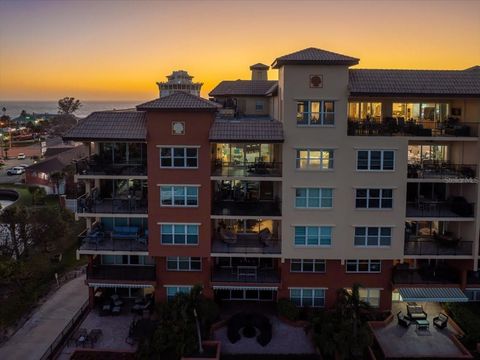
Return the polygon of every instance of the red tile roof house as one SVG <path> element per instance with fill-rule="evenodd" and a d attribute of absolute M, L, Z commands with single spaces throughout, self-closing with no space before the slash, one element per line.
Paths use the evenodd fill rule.
<path fill-rule="evenodd" d="M 76 185 L 75 185 L 73 171 L 71 174 L 65 171 L 69 165 L 73 165 L 75 161 L 88 156 L 88 148 L 84 145 L 80 145 L 72 148 L 64 148 L 65 150 L 52 156 L 48 157 L 44 160 L 30 166 L 26 168 L 25 177 L 25 183 L 28 185 L 35 185 L 44 188 L 47 194 L 59 194 L 74 193 Z M 54 179 L 51 178 L 53 173 L 64 173 L 63 179 L 58 182 Z"/>

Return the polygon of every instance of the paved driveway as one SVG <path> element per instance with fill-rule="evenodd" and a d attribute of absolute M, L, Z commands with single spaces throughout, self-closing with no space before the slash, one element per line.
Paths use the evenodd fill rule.
<path fill-rule="evenodd" d="M 38 308 L 27 322 L 0 349 L 0 359 L 5 360 L 38 360 L 85 302 L 88 298 L 88 292 L 85 283 L 85 274 L 65 284 L 57 291 L 43 304 Z"/>

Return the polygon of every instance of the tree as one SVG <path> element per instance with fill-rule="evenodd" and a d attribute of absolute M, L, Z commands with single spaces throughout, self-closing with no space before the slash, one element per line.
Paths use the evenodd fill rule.
<path fill-rule="evenodd" d="M 55 241 L 58 243 L 64 239 L 69 227 L 68 215 L 65 210 L 59 207 L 50 207 L 38 208 L 34 209 L 31 214 L 30 219 L 32 238 L 34 243 L 42 246 L 44 251 L 47 252 L 49 244 Z"/>
<path fill-rule="evenodd" d="M 65 98 L 59 100 L 58 103 L 58 113 L 64 115 L 73 115 L 73 113 L 79 109 L 82 105 L 80 101 L 81 100 L 76 99 L 73 97 L 63 97 Z"/>
<path fill-rule="evenodd" d="M 34 206 L 39 203 L 39 201 L 45 198 L 46 194 L 46 192 L 44 188 L 36 186 L 28 186 L 28 190 L 31 195 L 32 199 L 32 205 Z"/>
<path fill-rule="evenodd" d="M 15 206 L 11 206 L 4 209 L 0 215 L 0 221 L 6 228 L 8 232 L 5 237 L 4 242 L 6 246 L 15 257 L 15 259 L 19 259 L 21 254 L 20 245 L 17 232 L 17 224 L 19 220 L 17 214 L 17 209 Z"/>
<path fill-rule="evenodd" d="M 20 116 L 22 117 L 26 117 L 27 115 L 27 114 L 26 110 L 22 110 Z"/>

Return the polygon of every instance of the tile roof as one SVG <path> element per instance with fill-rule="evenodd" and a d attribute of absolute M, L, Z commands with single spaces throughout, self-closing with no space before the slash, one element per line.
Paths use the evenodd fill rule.
<path fill-rule="evenodd" d="M 260 63 L 256 63 L 256 64 L 250 66 L 250 70 L 255 69 L 259 69 L 268 70 L 270 67 L 268 65 Z"/>
<path fill-rule="evenodd" d="M 226 120 L 216 119 L 210 129 L 209 138 L 210 142 L 223 141 L 249 142 L 254 141 L 277 142 L 284 142 L 283 131 L 283 126 L 281 122 L 267 118 L 243 118 L 241 119 Z"/>
<path fill-rule="evenodd" d="M 146 141 L 146 121 L 145 112 L 133 111 L 102 111 L 98 112 L 94 112 L 84 119 L 79 121 L 77 125 L 62 136 L 64 140 L 88 141 L 93 140 L 117 140 Z"/>
<path fill-rule="evenodd" d="M 229 80 L 220 82 L 209 94 L 211 96 L 265 96 L 270 88 L 278 82 L 274 80 L 237 80 L 231 81 Z"/>
<path fill-rule="evenodd" d="M 185 110 L 208 111 L 216 111 L 220 105 L 216 103 L 192 94 L 181 91 L 182 92 L 176 92 L 170 95 L 163 97 L 141 104 L 137 106 L 137 110 Z"/>
<path fill-rule="evenodd" d="M 328 51 L 311 47 L 293 53 L 276 58 L 272 65 L 272 68 L 278 68 L 283 65 L 296 64 L 301 64 L 305 65 L 309 64 L 314 65 L 347 65 L 349 66 L 359 64 L 359 59 L 352 57 Z"/>
<path fill-rule="evenodd" d="M 351 95 L 390 95 L 445 96 L 472 96 L 476 97 L 480 96 L 480 72 L 471 70 L 391 70 L 369 69 L 350 69 L 349 74 L 349 87 Z"/>
<path fill-rule="evenodd" d="M 31 172 L 37 172 L 50 173 L 58 171 L 61 171 L 75 160 L 87 157 L 88 155 L 88 147 L 84 145 L 80 145 L 50 157 L 44 160 L 30 166 L 26 168 L 26 171 Z"/>

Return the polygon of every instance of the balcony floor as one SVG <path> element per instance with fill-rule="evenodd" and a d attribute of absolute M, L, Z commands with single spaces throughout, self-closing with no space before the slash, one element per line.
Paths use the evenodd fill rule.
<path fill-rule="evenodd" d="M 251 254 L 281 254 L 281 245 L 280 241 L 270 241 L 267 246 L 262 242 L 255 238 L 251 239 L 239 237 L 235 244 L 230 244 L 218 239 L 212 240 L 212 253 L 228 253 Z"/>
<path fill-rule="evenodd" d="M 281 216 L 281 212 L 279 203 L 277 202 L 260 201 L 254 202 L 245 202 L 223 201 L 213 202 L 212 209 L 212 215 L 239 216 Z"/>

